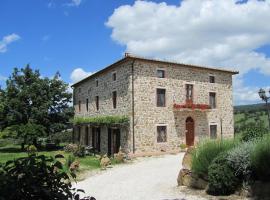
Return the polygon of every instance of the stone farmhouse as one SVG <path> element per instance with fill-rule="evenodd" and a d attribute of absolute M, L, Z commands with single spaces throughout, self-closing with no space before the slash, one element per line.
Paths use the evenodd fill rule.
<path fill-rule="evenodd" d="M 214 139 L 222 137 L 233 137 L 234 133 L 233 105 L 232 84 L 232 76 L 239 73 L 237 71 L 233 71 L 217 68 L 212 68 L 137 57 L 125 53 L 125 57 L 101 70 L 78 82 L 73 85 L 74 93 L 74 104 L 75 112 L 73 138 L 78 143 L 94 147 L 97 151 L 111 155 L 118 152 L 120 147 L 124 152 L 137 155 L 145 155 L 162 153 L 176 152 L 180 150 L 180 145 L 183 144 L 190 146 L 194 145 L 203 138 L 210 138 Z"/>

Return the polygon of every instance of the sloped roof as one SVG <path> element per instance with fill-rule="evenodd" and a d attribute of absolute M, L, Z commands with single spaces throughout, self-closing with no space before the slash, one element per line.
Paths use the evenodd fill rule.
<path fill-rule="evenodd" d="M 173 65 L 181 66 L 200 69 L 210 70 L 223 72 L 233 74 L 231 75 L 239 74 L 239 72 L 237 71 L 230 70 L 216 67 L 212 67 L 196 65 L 182 63 L 169 61 L 156 59 L 147 58 L 136 56 L 126 53 L 124 58 L 123 58 L 108 66 L 89 76 L 71 85 L 71 87 L 74 87 L 83 82 L 91 78 L 95 77 L 100 74 L 117 66 L 122 63 L 131 60 L 138 60 L 146 62 L 150 62 L 157 63 Z"/>

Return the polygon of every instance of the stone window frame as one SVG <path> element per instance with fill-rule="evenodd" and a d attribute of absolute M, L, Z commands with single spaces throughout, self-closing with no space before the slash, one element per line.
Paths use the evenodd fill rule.
<path fill-rule="evenodd" d="M 211 73 L 209 73 L 208 76 L 208 82 L 211 84 L 215 84 L 216 82 L 216 75 L 215 75 Z M 214 77 L 214 82 L 211 82 L 211 81 L 210 77 Z"/>
<path fill-rule="evenodd" d="M 118 72 L 114 71 L 110 74 L 112 75 L 112 80 L 113 82 L 117 81 L 117 73 Z"/>
<path fill-rule="evenodd" d="M 211 110 L 217 110 L 218 108 L 218 104 L 219 106 L 218 101 L 218 97 L 217 99 L 218 93 L 216 91 L 210 90 L 208 92 L 208 99 L 209 103 L 208 101 L 209 105 L 210 106 L 211 106 L 210 103 L 210 93 L 215 93 L 215 108 L 211 108 Z"/>
<path fill-rule="evenodd" d="M 86 105 L 85 103 L 86 107 L 86 112 L 89 112 L 89 98 L 86 98 Z"/>
<path fill-rule="evenodd" d="M 99 85 L 99 79 L 97 77 L 95 80 L 95 86 L 98 87 Z"/>
<path fill-rule="evenodd" d="M 96 95 L 95 98 L 95 106 L 96 112 L 98 112 L 100 108 L 100 99 L 98 95 Z"/>
<path fill-rule="evenodd" d="M 156 144 L 160 144 L 160 145 L 168 143 L 168 138 L 169 140 L 168 134 L 169 136 L 168 131 L 169 133 L 169 127 L 168 129 L 169 125 L 166 123 L 157 123 L 159 124 L 155 124 L 155 142 Z M 158 142 L 157 139 L 158 134 L 157 129 L 159 126 L 165 126 L 166 128 L 166 141 L 164 142 Z"/>
<path fill-rule="evenodd" d="M 155 107 L 160 108 L 166 108 L 167 106 L 167 95 L 168 89 L 165 87 L 159 87 L 159 86 L 155 88 Z M 164 89 L 165 91 L 165 105 L 163 106 L 157 106 L 157 100 L 158 102 L 157 95 L 157 90 L 159 89 Z"/>
<path fill-rule="evenodd" d="M 162 67 L 156 69 L 156 76 L 158 79 L 162 79 L 167 78 L 167 70 L 164 68 L 160 68 Z M 164 71 L 164 77 L 158 77 L 157 74 L 158 70 L 160 70 Z"/>
<path fill-rule="evenodd" d="M 79 100 L 78 103 L 78 111 L 81 112 L 81 100 Z"/>
<path fill-rule="evenodd" d="M 183 84 L 183 89 L 184 93 L 183 91 L 184 97 L 185 102 L 187 100 L 186 97 L 186 85 L 193 85 L 193 93 L 192 98 L 194 103 L 195 98 L 196 100 L 196 94 L 195 96 L 196 92 L 196 88 L 195 85 L 196 87 L 195 81 L 184 81 Z"/>
<path fill-rule="evenodd" d="M 113 91 L 112 92 L 112 101 L 113 109 L 116 109 L 117 107 L 117 91 L 115 90 Z M 115 95 L 115 96 L 114 97 L 114 95 Z"/>
<path fill-rule="evenodd" d="M 209 130 L 208 133 L 209 138 L 212 139 L 211 136 L 211 127 L 210 129 L 211 125 L 216 125 L 217 127 L 217 134 L 216 132 L 217 136 L 216 134 L 217 138 L 214 139 L 218 139 L 219 135 L 218 134 L 219 123 L 217 122 L 209 122 L 208 127 Z"/>

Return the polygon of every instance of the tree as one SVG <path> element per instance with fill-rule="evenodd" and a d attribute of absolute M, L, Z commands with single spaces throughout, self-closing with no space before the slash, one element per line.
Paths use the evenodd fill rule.
<path fill-rule="evenodd" d="M 35 143 L 38 136 L 53 134 L 54 133 L 65 129 L 70 118 L 73 114 L 73 111 L 69 107 L 70 101 L 71 103 L 72 94 L 68 92 L 68 85 L 62 81 L 58 72 L 57 72 L 53 78 L 42 78 L 38 70 L 32 70 L 28 64 L 26 67 L 21 69 L 15 68 L 12 74 L 6 82 L 6 88 L 0 91 L 1 93 L 0 97 L 2 101 L 0 105 L 0 118 L 2 122 L 1 129 L 10 129 L 10 135 L 22 139 L 22 143 L 28 143 L 31 141 Z"/>

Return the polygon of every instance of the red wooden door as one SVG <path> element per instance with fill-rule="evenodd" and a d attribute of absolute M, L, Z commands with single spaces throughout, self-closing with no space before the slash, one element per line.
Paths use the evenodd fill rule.
<path fill-rule="evenodd" d="M 194 144 L 194 135 L 195 137 L 194 130 L 194 120 L 190 117 L 189 116 L 186 120 L 186 145 L 189 146 L 193 146 Z"/>

